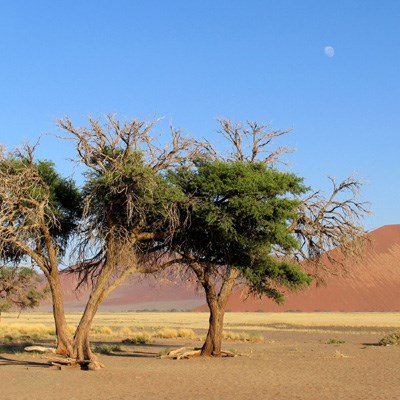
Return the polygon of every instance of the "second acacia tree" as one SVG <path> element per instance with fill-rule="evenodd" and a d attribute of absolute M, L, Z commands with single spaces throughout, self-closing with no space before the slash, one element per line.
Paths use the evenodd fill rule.
<path fill-rule="evenodd" d="M 300 289 L 311 282 L 311 276 L 318 276 L 320 269 L 341 269 L 343 260 L 356 254 L 360 248 L 359 244 L 365 233 L 358 220 L 366 210 L 363 204 L 357 201 L 355 197 L 360 182 L 350 177 L 334 187 L 331 195 L 326 198 L 319 192 L 308 194 L 310 190 L 297 175 L 276 169 L 276 163 L 280 155 L 288 151 L 286 147 L 271 148 L 271 143 L 276 137 L 284 135 L 288 131 L 271 131 L 265 126 L 250 122 L 246 128 L 239 124 L 234 125 L 228 120 L 220 120 L 221 131 L 231 145 L 232 151 L 225 156 L 208 147 L 208 159 L 197 160 L 194 167 L 183 167 L 169 174 L 171 181 L 182 190 L 187 199 L 180 211 L 181 222 L 173 241 L 173 250 L 181 256 L 180 261 L 195 278 L 204 290 L 210 314 L 209 327 L 205 342 L 201 350 L 202 355 L 221 356 L 224 312 L 227 302 L 234 288 L 240 284 L 251 294 L 268 297 L 279 303 L 283 301 L 285 291 Z M 323 254 L 328 254 L 329 265 L 323 262 Z M 335 253 L 328 252 L 335 248 Z"/>
<path fill-rule="evenodd" d="M 280 302 L 283 297 L 280 289 L 284 287 L 295 289 L 307 284 L 310 280 L 297 263 L 277 257 L 273 252 L 276 247 L 289 251 L 297 247 L 297 242 L 288 228 L 291 220 L 295 217 L 298 203 L 294 196 L 301 194 L 305 189 L 300 178 L 295 175 L 281 172 L 267 166 L 261 162 L 249 163 L 241 161 L 199 161 L 195 168 L 181 170 L 173 176 L 175 182 L 191 200 L 191 205 L 187 210 L 190 223 L 182 225 L 182 231 L 176 235 L 176 251 L 180 253 L 204 290 L 210 313 L 209 329 L 201 354 L 217 356 L 221 354 L 223 322 L 225 307 L 233 288 L 240 282 L 245 283 L 253 293 L 270 297 Z"/>

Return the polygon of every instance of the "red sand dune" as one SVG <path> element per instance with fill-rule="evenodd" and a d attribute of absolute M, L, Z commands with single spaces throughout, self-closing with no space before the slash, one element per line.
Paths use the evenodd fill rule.
<path fill-rule="evenodd" d="M 386 225 L 369 233 L 370 242 L 367 247 L 362 262 L 347 266 L 348 273 L 344 276 L 332 276 L 326 280 L 326 286 L 317 286 L 313 284 L 305 290 L 299 293 L 288 293 L 284 304 L 279 306 L 269 299 L 260 299 L 250 298 L 245 301 L 239 292 L 233 294 L 227 304 L 227 310 L 236 311 L 288 311 L 292 310 L 307 311 L 400 311 L 400 225 Z M 206 310 L 207 306 L 202 306 L 198 310 Z"/>
<path fill-rule="evenodd" d="M 365 256 L 362 262 L 354 265 L 348 265 L 348 274 L 343 277 L 334 276 L 326 280 L 326 286 L 318 286 L 314 285 L 299 293 L 287 293 L 285 305 L 279 306 L 267 298 L 262 299 L 248 298 L 245 302 L 240 292 L 235 292 L 228 303 L 227 310 L 234 311 L 287 311 L 291 310 L 310 311 L 400 311 L 400 225 L 387 225 L 368 233 L 371 241 L 366 250 Z M 180 283 L 166 285 L 162 285 L 152 278 L 140 280 L 136 279 L 126 283 L 116 290 L 104 303 L 101 308 L 102 311 L 154 310 L 207 310 L 202 290 L 197 291 L 193 288 Z M 69 275 L 63 275 L 63 286 L 66 309 L 70 311 L 79 311 L 83 309 L 88 295 L 87 289 L 75 293 L 76 280 Z M 41 310 L 50 309 L 50 302 L 41 305 Z"/>
<path fill-rule="evenodd" d="M 132 279 L 126 282 L 114 291 L 104 302 L 99 309 L 102 311 L 123 311 L 146 310 L 158 310 L 162 311 L 171 310 L 191 310 L 203 304 L 204 300 L 202 293 L 197 291 L 195 287 L 178 283 L 171 282 L 162 284 L 152 277 L 144 279 Z M 84 287 L 78 291 L 75 290 L 77 282 L 73 276 L 68 274 L 61 275 L 64 298 L 65 309 L 68 311 L 82 311 L 86 304 L 89 294 L 88 288 Z M 51 301 L 48 299 L 39 306 L 39 310 L 48 311 L 51 309 Z"/>

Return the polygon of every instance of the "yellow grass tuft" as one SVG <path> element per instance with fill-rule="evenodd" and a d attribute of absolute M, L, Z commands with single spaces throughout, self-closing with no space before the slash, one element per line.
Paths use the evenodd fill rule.
<path fill-rule="evenodd" d="M 173 339 L 178 337 L 178 331 L 177 329 L 169 328 L 163 328 L 154 333 L 154 337 L 169 339 Z"/>
<path fill-rule="evenodd" d="M 223 331 L 223 339 L 225 340 L 240 341 L 256 343 L 259 343 L 264 341 L 264 337 L 262 335 L 258 334 L 244 333 L 240 333 L 228 331 Z"/>
<path fill-rule="evenodd" d="M 128 337 L 132 335 L 132 330 L 128 327 L 124 326 L 119 329 L 117 333 L 119 335 L 117 336 Z"/>
<path fill-rule="evenodd" d="M 186 328 L 182 328 L 184 329 L 178 329 L 178 337 L 183 338 L 187 338 L 194 339 L 197 337 L 195 333 L 192 329 Z"/>
<path fill-rule="evenodd" d="M 113 331 L 110 327 L 106 326 L 93 326 L 91 330 L 91 334 L 93 334 L 97 336 L 113 336 L 114 332 Z"/>

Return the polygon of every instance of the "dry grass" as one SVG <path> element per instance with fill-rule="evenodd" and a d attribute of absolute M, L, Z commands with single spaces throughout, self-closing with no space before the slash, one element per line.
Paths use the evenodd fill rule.
<path fill-rule="evenodd" d="M 341 328 L 346 327 L 346 333 L 358 334 L 363 333 L 381 333 L 381 329 L 389 329 L 398 330 L 400 326 L 400 313 L 321 313 L 226 313 L 224 339 L 229 340 L 256 342 L 262 340 L 264 332 L 273 331 L 328 332 L 339 335 Z M 208 325 L 208 313 L 174 312 L 133 312 L 131 313 L 98 313 L 94 321 L 91 334 L 93 338 L 138 338 L 145 341 L 155 338 L 174 339 L 178 338 L 203 339 Z M 44 313 L 32 312 L 21 315 L 17 320 L 17 314 L 4 313 L 0 325 L 0 340 L 5 337 L 27 339 L 49 338 L 54 336 L 54 327 L 52 313 Z M 73 334 L 79 321 L 81 314 L 77 313 L 68 313 L 67 318 L 69 331 Z"/>
<path fill-rule="evenodd" d="M 130 343 L 134 344 L 147 343 L 151 340 L 155 338 L 171 339 L 182 338 L 196 340 L 202 339 L 191 329 L 180 329 L 168 328 L 164 328 L 159 330 L 153 331 L 145 331 L 131 332 L 128 338 L 122 341 L 125 343 Z"/>

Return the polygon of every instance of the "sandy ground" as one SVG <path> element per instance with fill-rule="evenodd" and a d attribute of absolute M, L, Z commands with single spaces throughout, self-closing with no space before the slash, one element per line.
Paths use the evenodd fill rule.
<path fill-rule="evenodd" d="M 27 399 L 31 400 L 64 399 L 220 399 L 364 399 L 400 399 L 400 347 L 379 347 L 374 345 L 380 338 L 376 334 L 347 332 L 341 327 L 341 333 L 292 331 L 265 332 L 265 342 L 260 344 L 229 342 L 225 343 L 225 348 L 246 354 L 238 357 L 221 359 L 201 358 L 180 361 L 156 358 L 157 354 L 165 349 L 191 344 L 197 347 L 199 343 L 182 340 L 159 340 L 149 345 L 131 346 L 129 352 L 118 355 L 100 355 L 100 359 L 108 368 L 98 371 L 82 371 L 71 368 L 60 370 L 49 368 L 44 355 L 12 354 L 0 354 L 0 400 Z M 346 342 L 341 344 L 327 344 L 333 338 Z"/>

